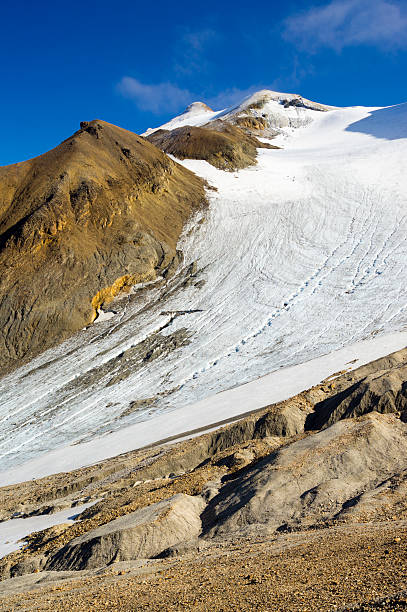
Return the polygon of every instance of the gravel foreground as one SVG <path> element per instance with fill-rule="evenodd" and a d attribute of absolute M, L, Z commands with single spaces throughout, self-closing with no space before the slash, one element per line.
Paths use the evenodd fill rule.
<path fill-rule="evenodd" d="M 239 611 L 243 610 L 288 611 L 403 610 L 407 608 L 406 582 L 407 574 L 407 523 L 403 521 L 390 521 L 382 523 L 347 525 L 325 529 L 286 534 L 249 541 L 231 541 L 213 545 L 199 553 L 189 553 L 178 559 L 154 560 L 139 564 L 123 563 L 113 564 L 100 575 L 52 584 L 33 591 L 4 597 L 0 602 L 0 610 L 8 611 L 21 610 L 113 610 L 117 611 L 144 610 L 198 610 Z"/>

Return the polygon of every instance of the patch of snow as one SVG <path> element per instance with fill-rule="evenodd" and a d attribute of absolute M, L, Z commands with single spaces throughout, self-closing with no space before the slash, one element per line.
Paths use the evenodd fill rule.
<path fill-rule="evenodd" d="M 115 314 L 115 313 L 111 311 L 105 311 L 101 309 L 97 309 L 97 316 L 95 320 L 94 319 L 94 323 L 99 323 L 103 321 L 109 320 L 116 315 Z"/>
<path fill-rule="evenodd" d="M 19 518 L 7 520 L 0 523 L 0 559 L 8 554 L 24 547 L 24 538 L 32 533 L 37 532 L 62 523 L 74 523 L 78 515 L 97 502 L 93 502 L 63 510 L 54 514 L 37 516 L 20 519 Z"/>

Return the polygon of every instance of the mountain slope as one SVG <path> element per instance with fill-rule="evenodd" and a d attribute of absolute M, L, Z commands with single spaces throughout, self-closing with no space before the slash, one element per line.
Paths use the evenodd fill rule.
<path fill-rule="evenodd" d="M 87 442 L 105 457 L 127 449 L 213 423 L 259 407 L 258 398 L 276 401 L 302 390 L 360 358 L 359 364 L 396 349 L 404 347 L 407 304 L 407 273 L 403 262 L 407 255 L 407 220 L 405 208 L 407 142 L 403 130 L 407 106 L 379 110 L 360 107 L 322 111 L 299 107 L 288 107 L 273 101 L 282 112 L 301 112 L 308 122 L 305 126 L 281 128 L 281 134 L 271 141 L 281 150 L 258 149 L 257 164 L 237 172 L 224 172 L 201 160 L 186 159 L 180 163 L 216 188 L 208 192 L 209 209 L 185 227 L 177 247 L 184 252 L 184 261 L 172 277 L 146 290 L 129 291 L 128 299 L 112 304 L 112 317 L 87 328 L 62 345 L 47 351 L 0 382 L 1 408 L 0 456 L 1 470 L 9 470 L 31 459 L 52 463 L 47 451 L 58 452 L 59 471 L 74 458 L 87 462 Z M 238 386 L 250 381 L 259 385 L 253 394 Z"/>
<path fill-rule="evenodd" d="M 142 136 L 147 136 L 158 129 L 163 129 L 170 130 L 187 125 L 195 126 L 202 125 L 206 123 L 218 114 L 218 111 L 214 111 L 203 102 L 195 102 L 190 104 L 181 115 L 174 118 L 159 128 L 148 128 Z"/>
<path fill-rule="evenodd" d="M 147 139 L 166 153 L 174 155 L 178 159 L 196 159 L 205 160 L 215 167 L 224 170 L 234 170 L 241 169 L 256 163 L 257 148 L 279 148 L 267 143 L 263 143 L 256 138 L 246 133 L 236 126 L 220 121 L 211 122 L 204 127 L 198 127 L 188 126 L 176 128 L 172 130 L 158 130 L 150 134 Z"/>
<path fill-rule="evenodd" d="M 0 374 L 66 338 L 92 321 L 97 315 L 99 308 L 122 290 L 134 284 L 153 280 L 164 273 L 175 263 L 177 242 L 186 221 L 205 201 L 203 182 L 187 170 L 177 165 L 140 136 L 98 120 L 81 124 L 81 129 L 53 150 L 35 159 L 0 169 Z"/>
<path fill-rule="evenodd" d="M 3 470 L 0 477 L 0 569 L 0 609 L 161 609 L 318 610 L 406 609 L 405 564 L 407 549 L 407 271 L 406 154 L 407 104 L 383 109 L 361 108 L 331 109 L 293 95 L 259 92 L 252 99 L 221 113 L 203 127 L 183 125 L 149 134 L 162 146 L 169 142 L 185 167 L 208 182 L 209 206 L 186 222 L 177 244 L 185 256 L 177 270 L 145 289 L 143 284 L 129 290 L 127 298 L 113 301 L 111 314 L 0 380 L 0 454 Z M 242 139 L 255 130 L 270 135 L 281 149 L 258 148 L 257 163 L 231 173 L 217 167 L 209 144 L 218 125 Z M 7 189 L 13 191 L 13 181 L 26 185 L 27 167 L 16 167 L 7 174 Z M 199 122 L 214 111 L 193 104 L 185 114 Z M 114 296 L 115 290 L 96 293 L 95 310 Z M 102 140 L 99 125 L 81 127 Z M 128 252 L 117 235 L 112 242 Z"/>

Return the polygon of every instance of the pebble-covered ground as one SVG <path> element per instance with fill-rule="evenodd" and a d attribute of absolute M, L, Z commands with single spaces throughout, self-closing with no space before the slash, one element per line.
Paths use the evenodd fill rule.
<path fill-rule="evenodd" d="M 143 610 L 250 611 L 254 610 L 273 611 L 387 610 L 399 610 L 407 608 L 406 582 L 407 578 L 407 526 L 405 521 L 391 521 L 380 523 L 349 525 L 298 533 L 283 534 L 276 537 L 225 542 L 182 557 L 147 562 L 144 567 L 123 563 L 112 565 L 101 575 L 65 582 L 58 582 L 31 592 L 6 597 L 0 600 L 0 610 L 83 611 L 113 610 L 118 611 Z"/>

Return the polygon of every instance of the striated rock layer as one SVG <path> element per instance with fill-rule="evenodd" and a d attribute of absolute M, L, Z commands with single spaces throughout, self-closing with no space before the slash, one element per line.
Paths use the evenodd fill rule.
<path fill-rule="evenodd" d="M 137 283 L 154 280 L 159 275 L 165 275 L 177 261 L 176 245 L 186 221 L 205 201 L 204 182 L 192 173 L 178 165 L 142 137 L 102 121 L 81 122 L 81 129 L 54 149 L 32 160 L 0 168 L 0 375 L 68 337 L 94 320 L 99 309 L 122 291 Z"/>

